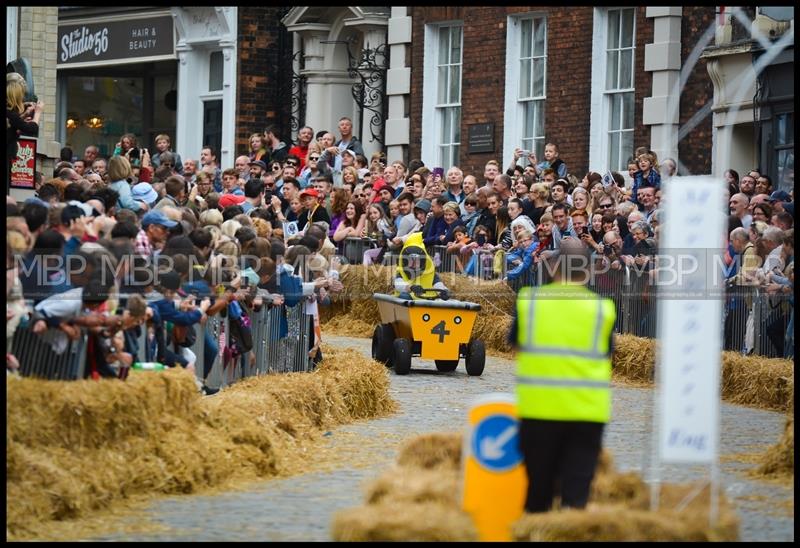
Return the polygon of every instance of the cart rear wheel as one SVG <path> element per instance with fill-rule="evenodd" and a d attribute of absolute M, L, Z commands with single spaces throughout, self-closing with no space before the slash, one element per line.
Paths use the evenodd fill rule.
<path fill-rule="evenodd" d="M 443 372 L 451 372 L 455 371 L 458 365 L 459 361 L 457 360 L 435 360 L 436 366 L 438 371 Z"/>
<path fill-rule="evenodd" d="M 394 339 L 393 345 L 394 355 L 394 370 L 397 375 L 404 375 L 410 373 L 411 361 L 411 343 L 408 339 L 402 338 Z"/>
<path fill-rule="evenodd" d="M 479 340 L 474 340 L 469 343 L 465 360 L 467 373 L 471 376 L 480 376 L 484 370 L 485 362 L 485 347 L 483 342 Z"/>
<path fill-rule="evenodd" d="M 394 330 L 390 324 L 380 324 L 374 329 L 372 340 L 372 358 L 390 367 L 392 360 L 392 345 L 394 338 Z"/>

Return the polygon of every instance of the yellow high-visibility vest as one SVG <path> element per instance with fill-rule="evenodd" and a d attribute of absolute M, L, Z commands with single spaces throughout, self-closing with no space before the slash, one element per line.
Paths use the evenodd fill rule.
<path fill-rule="evenodd" d="M 547 420 L 580 421 L 608 423 L 611 410 L 611 362 L 609 339 L 616 317 L 615 307 L 610 299 L 602 298 L 582 285 L 553 283 L 537 288 L 525 287 L 519 293 L 517 301 L 519 351 L 518 356 L 517 383 L 518 412 L 520 417 Z"/>

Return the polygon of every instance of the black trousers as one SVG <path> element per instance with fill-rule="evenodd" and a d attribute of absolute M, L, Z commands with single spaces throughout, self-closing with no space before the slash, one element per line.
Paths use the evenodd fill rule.
<path fill-rule="evenodd" d="M 525 506 L 526 511 L 532 513 L 550 511 L 554 496 L 561 493 L 561 507 L 584 508 L 588 501 L 590 485 L 594 475 L 602 443 L 602 435 L 605 424 L 601 423 L 569 421 L 553 421 L 522 418 L 520 429 L 520 443 L 528 477 L 528 489 Z"/>

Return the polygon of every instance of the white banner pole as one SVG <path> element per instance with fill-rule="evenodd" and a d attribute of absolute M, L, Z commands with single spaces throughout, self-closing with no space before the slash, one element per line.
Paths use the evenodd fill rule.
<path fill-rule="evenodd" d="M 719 424 L 722 306 L 716 288 L 710 281 L 725 239 L 724 182 L 711 177 L 673 177 L 665 187 L 666 213 L 660 242 L 658 280 L 658 332 L 656 406 L 654 426 L 658 467 L 663 462 L 708 464 L 710 468 L 711 498 L 710 519 L 715 521 L 717 508 Z M 659 503 L 655 483 L 651 488 L 651 506 Z M 656 478 L 660 480 L 660 470 L 656 470 Z"/>

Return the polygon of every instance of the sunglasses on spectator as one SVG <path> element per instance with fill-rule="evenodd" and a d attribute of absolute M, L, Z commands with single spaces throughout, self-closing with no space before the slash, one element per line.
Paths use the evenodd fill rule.
<path fill-rule="evenodd" d="M 315 161 L 319 160 L 319 156 L 311 156 L 307 159 L 310 161 Z"/>
<path fill-rule="evenodd" d="M 599 204 L 599 206 L 597 207 L 605 209 L 612 208 L 613 206 L 612 204 L 608 203 L 604 204 Z"/>
<path fill-rule="evenodd" d="M 287 166 L 292 166 L 296 167 L 300 164 L 299 163 L 292 161 L 288 161 L 284 164 Z"/>

